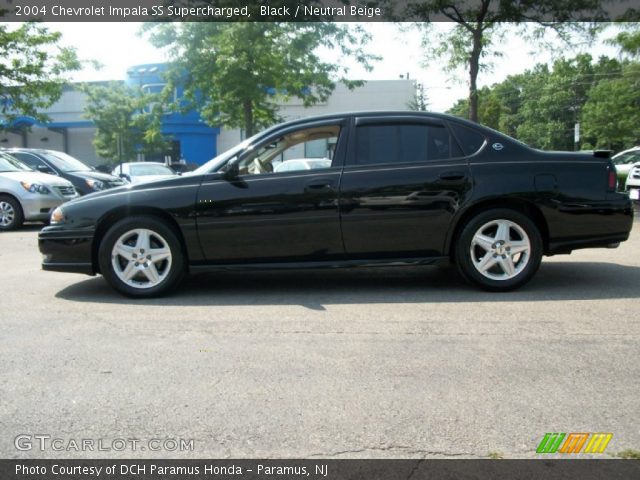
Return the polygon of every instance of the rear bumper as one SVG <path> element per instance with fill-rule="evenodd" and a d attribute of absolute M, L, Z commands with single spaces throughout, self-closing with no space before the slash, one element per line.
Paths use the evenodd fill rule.
<path fill-rule="evenodd" d="M 556 254 L 569 253 L 573 250 L 587 248 L 609 248 L 628 239 L 632 228 L 634 211 L 632 203 L 627 194 L 615 193 L 607 201 L 584 204 L 563 204 L 557 207 L 556 213 L 548 218 L 550 234 L 549 243 L 545 254 L 551 255 Z"/>
<path fill-rule="evenodd" d="M 50 226 L 41 231 L 38 238 L 39 249 L 43 256 L 42 266 L 43 270 L 74 273 L 81 273 L 92 275 L 96 273 L 93 265 L 92 252 L 92 247 L 94 234 L 94 230 L 62 230 L 57 226 Z"/>

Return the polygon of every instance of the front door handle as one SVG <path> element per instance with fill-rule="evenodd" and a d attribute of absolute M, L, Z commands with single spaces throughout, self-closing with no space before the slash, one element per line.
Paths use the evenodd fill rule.
<path fill-rule="evenodd" d="M 466 178 L 466 174 L 464 172 L 460 171 L 446 171 L 448 172 L 444 172 L 439 175 L 439 179 L 445 181 L 457 181 L 462 180 Z"/>
<path fill-rule="evenodd" d="M 333 184 L 324 180 L 320 180 L 308 183 L 305 187 L 305 192 L 319 192 L 333 190 Z"/>

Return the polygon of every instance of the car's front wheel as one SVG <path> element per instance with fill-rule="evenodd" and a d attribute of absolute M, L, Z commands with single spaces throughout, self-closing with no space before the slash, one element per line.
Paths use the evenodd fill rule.
<path fill-rule="evenodd" d="M 22 209 L 18 201 L 13 197 L 6 195 L 0 195 L 0 231 L 5 231 L 17 229 L 21 226 L 24 220 Z"/>
<path fill-rule="evenodd" d="M 185 260 L 179 239 L 172 228 L 162 220 L 154 217 L 143 216 L 123 219 L 112 226 L 102 240 L 99 250 L 99 261 L 101 273 L 112 287 L 126 295 L 134 297 L 151 297 L 165 293 L 180 281 L 185 271 Z"/>
<path fill-rule="evenodd" d="M 468 221 L 462 230 L 456 244 L 455 253 L 456 262 L 460 272 L 466 279 L 487 290 L 496 291 L 506 291 L 518 288 L 530 280 L 540 266 L 543 249 L 541 235 L 535 224 L 521 212 L 508 209 L 491 209 L 480 213 Z"/>

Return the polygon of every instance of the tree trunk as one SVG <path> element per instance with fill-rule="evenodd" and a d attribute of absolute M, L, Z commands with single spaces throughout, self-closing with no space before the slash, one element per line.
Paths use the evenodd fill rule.
<path fill-rule="evenodd" d="M 472 50 L 469 59 L 469 119 L 474 122 L 478 123 L 478 100 L 477 79 L 479 71 L 479 64 L 482 47 L 482 31 L 478 25 L 473 31 L 473 41 Z"/>
<path fill-rule="evenodd" d="M 253 108 L 251 100 L 246 100 L 243 102 L 244 118 L 245 138 L 248 138 L 254 135 L 254 127 Z"/>

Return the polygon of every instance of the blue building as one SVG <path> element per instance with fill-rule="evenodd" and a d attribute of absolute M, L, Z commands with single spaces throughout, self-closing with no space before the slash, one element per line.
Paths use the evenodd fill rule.
<path fill-rule="evenodd" d="M 171 152 L 165 152 L 171 155 L 174 160 L 182 159 L 192 163 L 201 164 L 217 155 L 217 138 L 220 133 L 220 127 L 213 128 L 207 125 L 196 111 L 191 111 L 185 114 L 173 112 L 164 115 L 161 129 L 163 134 L 172 140 Z M 165 85 L 162 75 L 166 68 L 166 64 L 145 64 L 131 67 L 127 71 L 126 84 L 133 87 L 139 87 L 146 93 L 160 93 Z M 175 99 L 181 98 L 182 91 L 179 87 L 174 94 Z"/>

